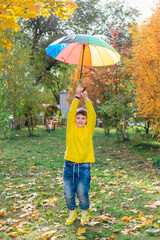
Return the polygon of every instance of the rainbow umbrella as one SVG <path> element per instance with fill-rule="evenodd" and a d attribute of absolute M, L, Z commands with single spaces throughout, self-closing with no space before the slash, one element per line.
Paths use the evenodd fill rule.
<path fill-rule="evenodd" d="M 56 60 L 62 61 L 62 62 L 71 64 L 80 65 L 81 67 L 80 77 L 79 84 L 81 84 L 82 70 L 84 65 L 85 66 L 97 66 L 95 67 L 102 66 L 113 65 L 120 61 L 120 56 L 118 52 L 105 41 L 100 38 L 94 36 L 86 35 L 68 35 L 57 40 L 52 43 L 45 49 L 48 55 L 52 57 Z"/>

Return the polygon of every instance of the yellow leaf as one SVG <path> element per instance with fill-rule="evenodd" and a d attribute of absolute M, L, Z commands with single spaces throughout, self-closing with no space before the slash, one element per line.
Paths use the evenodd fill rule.
<path fill-rule="evenodd" d="M 123 221 L 124 221 L 128 222 L 132 220 L 132 216 L 128 217 L 126 216 L 124 216 L 120 219 Z"/>
<path fill-rule="evenodd" d="M 120 229 L 114 229 L 113 232 L 116 233 L 120 232 Z"/>
<path fill-rule="evenodd" d="M 30 167 L 33 169 L 37 167 L 35 166 Z"/>
<path fill-rule="evenodd" d="M 150 221 L 146 219 L 145 219 L 142 224 L 142 227 L 150 224 Z"/>
<path fill-rule="evenodd" d="M 136 218 L 136 220 L 140 220 L 141 222 L 141 220 L 144 215 L 145 214 L 141 213 L 140 214 L 138 218 Z"/>
<path fill-rule="evenodd" d="M 53 237 L 53 234 L 56 238 L 58 235 L 54 233 L 57 232 L 55 230 L 51 230 L 51 231 L 44 233 L 40 236 L 39 235 L 38 239 L 44 239 L 42 240 L 51 239 L 49 238 Z"/>
<path fill-rule="evenodd" d="M 6 214 L 5 209 L 1 209 L 0 212 L 0 217 L 3 218 Z"/>
<path fill-rule="evenodd" d="M 57 197 L 53 197 L 55 198 L 50 198 L 49 200 L 50 204 L 53 204 L 57 199 Z"/>
<path fill-rule="evenodd" d="M 119 176 L 120 174 L 118 170 L 116 173 L 116 176 Z"/>
<path fill-rule="evenodd" d="M 17 237 L 18 236 L 18 232 L 12 232 L 8 234 L 10 237 Z"/>
<path fill-rule="evenodd" d="M 155 223 L 154 226 L 155 228 L 159 228 L 159 225 Z"/>
<path fill-rule="evenodd" d="M 112 218 L 108 216 L 102 215 L 100 216 L 98 216 L 101 222 L 110 221 L 116 222 L 115 221 L 116 218 Z"/>
<path fill-rule="evenodd" d="M 107 240 L 114 240 L 115 239 L 115 235 L 113 235 Z"/>
<path fill-rule="evenodd" d="M 18 230 L 18 233 L 23 233 L 24 234 L 28 233 L 28 232 L 22 229 L 23 230 Z"/>
<path fill-rule="evenodd" d="M 80 227 L 77 232 L 76 235 L 82 235 L 80 234 L 85 233 L 86 229 L 87 228 L 82 228 Z"/>

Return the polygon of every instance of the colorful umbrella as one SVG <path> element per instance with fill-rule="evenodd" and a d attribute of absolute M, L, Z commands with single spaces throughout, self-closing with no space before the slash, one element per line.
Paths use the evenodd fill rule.
<path fill-rule="evenodd" d="M 81 70 L 79 84 L 81 84 L 81 79 L 83 66 L 103 66 L 112 65 L 120 61 L 120 56 L 118 52 L 106 42 L 103 40 L 94 36 L 84 35 L 73 35 L 69 36 L 66 36 L 59 39 L 50 44 L 46 49 L 47 54 L 49 55 L 55 59 L 63 62 L 72 64 L 79 65 L 81 66 Z"/>

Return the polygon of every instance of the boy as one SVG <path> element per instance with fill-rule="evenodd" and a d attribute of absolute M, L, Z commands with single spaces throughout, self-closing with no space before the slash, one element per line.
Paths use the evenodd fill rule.
<path fill-rule="evenodd" d="M 64 179 L 64 196 L 68 210 L 69 210 L 69 216 L 66 220 L 66 225 L 71 224 L 77 219 L 76 208 L 75 195 L 76 193 L 79 200 L 79 205 L 82 212 L 81 223 L 86 225 L 89 221 L 89 215 L 88 211 L 90 203 L 89 200 L 89 195 L 91 175 L 90 170 L 90 163 L 95 161 L 94 157 L 94 153 L 92 139 L 94 131 L 96 120 L 96 115 L 91 102 L 89 99 L 86 91 L 82 92 L 81 86 L 78 86 L 76 90 L 76 94 L 71 106 L 68 117 L 67 125 L 66 144 L 66 150 L 64 158 L 65 160 L 63 177 Z M 87 108 L 87 112 L 84 108 L 77 109 L 79 101 L 81 94 L 83 97 Z"/>

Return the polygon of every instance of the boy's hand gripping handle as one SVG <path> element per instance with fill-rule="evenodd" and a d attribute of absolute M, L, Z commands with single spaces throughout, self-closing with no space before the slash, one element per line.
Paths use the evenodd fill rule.
<path fill-rule="evenodd" d="M 82 91 L 82 93 L 86 90 L 86 86 L 85 85 Z"/>

